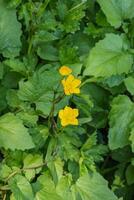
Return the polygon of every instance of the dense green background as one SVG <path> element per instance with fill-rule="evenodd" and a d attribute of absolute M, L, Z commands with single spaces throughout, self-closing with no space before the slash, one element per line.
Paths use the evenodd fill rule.
<path fill-rule="evenodd" d="M 0 153 L 0 195 L 2 200 L 134 200 L 134 194 L 134 95 L 134 69 L 133 65 L 134 45 L 134 0 L 14 0 L 0 0 Z M 58 86 L 61 80 L 58 70 L 61 65 L 66 65 L 73 69 L 73 74 L 82 80 L 81 91 L 81 95 L 69 96 L 60 99 L 62 92 L 62 88 Z M 67 105 L 78 108 L 80 113 L 79 118 L 79 126 L 69 126 L 62 129 L 57 115 L 60 109 L 64 108 Z"/>

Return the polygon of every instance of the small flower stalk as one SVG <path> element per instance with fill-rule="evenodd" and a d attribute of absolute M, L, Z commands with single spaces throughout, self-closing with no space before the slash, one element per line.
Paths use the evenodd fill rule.
<path fill-rule="evenodd" d="M 74 77 L 71 73 L 72 73 L 72 69 L 70 69 L 70 68 L 66 66 L 62 66 L 59 70 L 59 73 L 63 76 L 68 76 L 66 77 L 61 81 L 64 91 L 65 95 L 70 96 L 68 95 L 76 94 L 80 94 L 80 90 L 81 80 L 78 79 Z M 59 112 L 59 116 L 61 123 L 62 126 L 65 127 L 69 125 L 78 125 L 79 123 L 77 118 L 79 114 L 79 113 L 78 109 L 74 108 L 74 109 L 68 106 L 64 107 L 66 108 L 60 110 Z"/>

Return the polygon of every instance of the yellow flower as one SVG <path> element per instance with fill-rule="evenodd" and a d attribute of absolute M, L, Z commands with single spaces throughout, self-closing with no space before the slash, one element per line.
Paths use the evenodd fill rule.
<path fill-rule="evenodd" d="M 66 66 L 62 66 L 59 70 L 59 73 L 63 76 L 64 76 L 68 75 L 72 73 L 72 69 L 70 69 L 70 68 Z"/>
<path fill-rule="evenodd" d="M 72 125 L 78 125 L 78 121 L 77 117 L 79 114 L 78 109 L 73 109 L 70 107 L 66 106 L 65 108 L 59 111 L 59 117 L 61 121 L 61 125 L 63 126 Z"/>
<path fill-rule="evenodd" d="M 74 79 L 76 78 L 72 75 L 69 75 L 66 79 L 62 80 L 62 84 L 64 88 L 64 91 L 66 95 L 77 94 L 81 93 L 80 92 L 79 85 L 80 87 L 81 81 L 78 79 Z"/>

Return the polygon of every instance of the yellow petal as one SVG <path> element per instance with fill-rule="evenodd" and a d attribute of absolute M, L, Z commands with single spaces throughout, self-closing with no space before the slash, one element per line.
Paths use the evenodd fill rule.
<path fill-rule="evenodd" d="M 73 91 L 73 93 L 78 94 L 80 93 L 80 89 L 79 88 L 75 88 Z"/>
<path fill-rule="evenodd" d="M 73 109 L 73 114 L 76 118 L 79 114 L 79 113 L 78 109 Z"/>
<path fill-rule="evenodd" d="M 67 121 L 65 120 L 61 120 L 61 125 L 65 127 L 65 126 L 69 125 Z"/>
<path fill-rule="evenodd" d="M 62 82 L 63 88 L 66 84 L 66 82 L 64 78 L 61 82 Z"/>
<path fill-rule="evenodd" d="M 60 110 L 59 113 L 59 118 L 62 119 L 64 115 L 64 110 Z"/>
<path fill-rule="evenodd" d="M 74 79 L 72 84 L 73 84 L 74 87 L 78 87 L 81 83 L 81 80 L 77 79 Z"/>
<path fill-rule="evenodd" d="M 75 120 L 72 120 L 71 124 L 74 125 L 78 125 L 79 124 L 78 119 L 73 119 Z"/>
<path fill-rule="evenodd" d="M 71 94 L 69 90 L 68 89 L 64 89 L 65 96 L 66 95 L 70 95 Z"/>
<path fill-rule="evenodd" d="M 71 108 L 67 106 L 66 106 L 64 110 L 65 115 L 69 115 L 70 113 L 71 111 L 72 113 L 72 108 Z"/>
<path fill-rule="evenodd" d="M 66 83 L 69 84 L 74 80 L 74 76 L 73 75 L 69 75 L 66 80 Z"/>

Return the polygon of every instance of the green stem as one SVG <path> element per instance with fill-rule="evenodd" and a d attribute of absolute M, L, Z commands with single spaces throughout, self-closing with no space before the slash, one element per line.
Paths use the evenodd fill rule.
<path fill-rule="evenodd" d="M 13 172 L 6 178 L 5 182 L 8 182 L 10 178 L 11 178 L 17 174 L 28 170 L 31 170 L 40 168 L 46 165 L 47 165 L 45 161 L 44 163 L 43 163 L 39 165 L 37 165 L 30 167 L 19 169 Z"/>
<path fill-rule="evenodd" d="M 55 104 L 59 103 L 63 98 L 65 95 L 65 94 L 62 95 L 56 98 L 56 95 L 61 83 L 61 80 L 60 82 L 57 86 L 57 87 L 54 92 L 52 107 L 48 118 L 48 124 L 49 130 L 51 130 L 55 133 L 57 133 L 57 124 L 55 123 L 54 116 Z"/>
<path fill-rule="evenodd" d="M 84 2 L 82 2 L 80 3 L 69 10 L 68 12 L 70 12 L 74 10 L 79 8 L 80 7 L 84 4 L 86 3 Z"/>
<path fill-rule="evenodd" d="M 41 17 L 43 13 L 48 5 L 50 1 L 51 0 L 45 0 L 43 4 L 40 8 L 37 14 L 37 17 Z"/>
<path fill-rule="evenodd" d="M 56 99 L 55 99 L 54 103 L 58 103 L 62 100 L 65 95 L 66 94 L 64 94 L 60 96 Z"/>
<path fill-rule="evenodd" d="M 49 126 L 49 130 L 53 129 L 53 125 L 55 126 L 56 125 L 54 120 L 54 110 L 55 110 L 55 97 L 56 97 L 56 93 L 54 92 L 54 96 L 53 96 L 53 103 L 52 103 L 52 107 L 48 118 L 48 126 Z M 56 127 L 55 127 L 56 128 Z"/>
<path fill-rule="evenodd" d="M 34 31 L 35 28 L 33 24 L 34 24 L 33 20 L 32 22 L 30 30 L 30 34 L 28 42 L 29 40 L 28 52 L 28 56 L 31 52 L 33 43 L 33 38 L 35 30 Z M 51 0 L 45 0 L 44 2 L 40 7 L 39 11 L 37 13 L 36 18 L 39 19 L 41 17 L 45 10 L 50 1 Z"/>
<path fill-rule="evenodd" d="M 114 166 L 110 168 L 109 168 L 106 169 L 100 172 L 104 175 L 108 173 L 117 169 L 118 167 L 118 165 Z"/>
<path fill-rule="evenodd" d="M 134 49 L 129 49 L 128 52 L 133 55 L 134 55 Z"/>
<path fill-rule="evenodd" d="M 30 167 L 19 169 L 13 172 L 6 178 L 5 182 L 7 182 L 13 177 L 17 174 L 28 170 L 31 170 L 40 168 L 46 165 L 47 165 L 45 161 L 44 163 L 43 163 L 39 165 L 37 165 Z M 10 190 L 10 187 L 7 185 L 3 185 L 5 186 L 0 187 L 0 191 L 6 191 Z"/>
<path fill-rule="evenodd" d="M 33 35 L 32 35 L 29 41 L 28 51 L 28 55 L 30 55 L 32 48 L 33 43 L 32 45 L 33 42 Z"/>
<path fill-rule="evenodd" d="M 3 185 L 5 186 L 0 187 L 0 191 L 6 191 L 10 190 L 9 186 L 7 185 Z"/>

